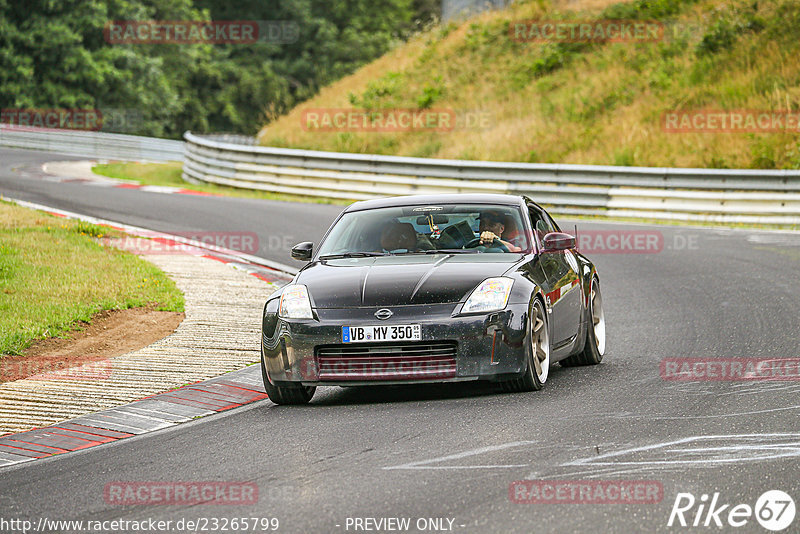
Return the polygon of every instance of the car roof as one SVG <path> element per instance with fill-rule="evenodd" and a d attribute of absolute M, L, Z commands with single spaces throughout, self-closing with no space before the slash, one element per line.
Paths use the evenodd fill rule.
<path fill-rule="evenodd" d="M 525 199 L 518 195 L 474 193 L 476 194 L 450 194 L 428 195 L 416 195 L 382 198 L 357 202 L 346 208 L 345 212 L 359 211 L 389 207 L 448 204 L 465 204 L 514 205 L 519 206 L 523 204 Z"/>

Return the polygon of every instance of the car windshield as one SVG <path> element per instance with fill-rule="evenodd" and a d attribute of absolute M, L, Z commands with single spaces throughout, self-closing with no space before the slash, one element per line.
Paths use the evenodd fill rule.
<path fill-rule="evenodd" d="M 391 207 L 345 213 L 333 228 L 319 249 L 318 259 L 328 259 L 348 257 L 363 257 L 388 254 L 485 253 L 496 253 L 501 254 L 527 252 L 530 248 L 518 207 L 498 205 L 442 205 L 438 206 L 417 206 Z"/>

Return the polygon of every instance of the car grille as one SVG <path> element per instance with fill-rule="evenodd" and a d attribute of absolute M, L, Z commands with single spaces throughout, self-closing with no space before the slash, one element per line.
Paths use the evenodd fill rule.
<path fill-rule="evenodd" d="M 317 347 L 316 354 L 319 367 L 319 380 L 393 380 L 438 379 L 455 377 L 457 344 L 453 342 L 415 342 L 417 343 L 395 344 L 337 345 Z"/>

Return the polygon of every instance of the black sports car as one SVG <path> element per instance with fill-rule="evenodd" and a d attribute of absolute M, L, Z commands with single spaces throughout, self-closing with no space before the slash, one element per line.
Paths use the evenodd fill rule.
<path fill-rule="evenodd" d="M 293 258 L 310 261 L 289 284 L 271 296 L 264 307 L 262 330 L 262 370 L 267 395 L 277 404 L 308 403 L 319 385 L 361 385 L 464 381 L 482 379 L 497 381 L 508 391 L 530 391 L 542 388 L 554 361 L 568 366 L 600 363 L 605 351 L 606 335 L 599 278 L 592 262 L 575 250 L 575 237 L 562 232 L 550 216 L 532 200 L 519 196 L 462 194 L 387 198 L 353 203 L 340 214 L 316 249 L 310 241 L 293 247 Z"/>

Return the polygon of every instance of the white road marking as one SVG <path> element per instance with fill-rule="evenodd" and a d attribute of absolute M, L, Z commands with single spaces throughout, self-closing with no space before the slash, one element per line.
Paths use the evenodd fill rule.
<path fill-rule="evenodd" d="M 624 466 L 655 466 L 724 464 L 729 463 L 783 458 L 800 456 L 800 434 L 790 433 L 788 434 L 750 434 L 695 436 L 672 441 L 637 447 L 575 460 L 561 465 L 563 466 Z M 718 454 L 713 455 L 707 454 L 700 458 L 679 458 L 667 460 L 656 459 L 644 461 L 626 461 L 614 459 L 627 455 L 657 450 L 662 449 L 666 454 L 709 453 L 727 453 L 725 458 Z M 727 445 L 682 449 L 669 447 L 699 442 L 704 440 L 724 440 Z M 769 440 L 786 440 L 779 443 L 770 443 Z M 752 454 L 754 451 L 762 454 Z"/>
<path fill-rule="evenodd" d="M 800 384 L 795 383 L 768 382 L 756 382 L 744 384 L 738 384 L 732 387 L 739 388 L 735 391 L 717 393 L 721 396 L 735 395 L 739 396 L 772 393 L 780 391 L 793 393 L 800 389 Z"/>
<path fill-rule="evenodd" d="M 708 419 L 732 417 L 736 417 L 791 410 L 796 410 L 800 409 L 800 405 L 794 405 L 792 406 L 734 413 L 710 415 L 699 415 L 695 416 L 687 415 L 673 416 L 651 415 L 643 415 L 630 413 L 614 414 L 594 414 L 593 417 L 609 417 L 619 419 L 636 419 L 638 418 L 651 420 L 658 419 L 670 420 L 701 419 Z"/>
<path fill-rule="evenodd" d="M 479 465 L 457 466 L 430 466 L 429 464 L 465 458 L 482 454 L 516 447 L 536 444 L 536 441 L 517 441 L 499 445 L 489 446 L 431 459 L 407 463 L 405 464 L 382 468 L 386 470 L 417 469 L 487 469 L 510 468 L 526 467 L 530 464 L 498 465 Z"/>

